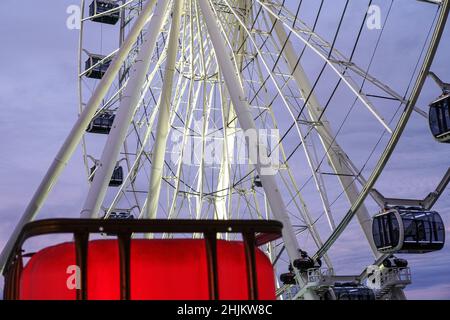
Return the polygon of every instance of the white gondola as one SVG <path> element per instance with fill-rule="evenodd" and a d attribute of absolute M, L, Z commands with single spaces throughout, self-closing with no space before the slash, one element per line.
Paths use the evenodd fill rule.
<path fill-rule="evenodd" d="M 442 219 L 438 213 L 434 211 L 428 211 L 412 208 L 395 208 L 382 212 L 374 217 L 372 227 L 374 242 L 379 252 L 386 253 L 425 253 L 439 250 L 443 248 L 445 241 L 445 228 Z"/>

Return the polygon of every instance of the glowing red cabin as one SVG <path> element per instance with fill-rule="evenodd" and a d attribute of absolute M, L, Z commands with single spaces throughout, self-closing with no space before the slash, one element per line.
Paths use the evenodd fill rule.
<path fill-rule="evenodd" d="M 148 220 L 122 221 L 94 220 L 76 220 L 65 219 L 33 222 L 25 228 L 15 252 L 20 252 L 24 241 L 31 236 L 52 233 L 74 233 L 75 241 L 48 247 L 33 254 L 23 267 L 21 255 L 14 255 L 5 274 L 6 280 L 5 298 L 25 300 L 73 300 L 77 299 L 100 300 L 117 300 L 121 299 L 142 300 L 206 300 L 210 299 L 233 300 L 243 300 L 252 299 L 271 300 L 275 299 L 275 279 L 272 264 L 265 254 L 257 247 L 279 237 L 281 232 L 281 224 L 277 222 L 263 221 L 196 221 L 180 220 L 176 221 Z M 204 239 L 131 239 L 131 232 L 180 233 L 204 233 Z M 89 241 L 89 235 L 100 231 L 118 235 L 117 239 Z M 217 233 L 242 233 L 242 241 L 231 241 L 217 240 Z"/>

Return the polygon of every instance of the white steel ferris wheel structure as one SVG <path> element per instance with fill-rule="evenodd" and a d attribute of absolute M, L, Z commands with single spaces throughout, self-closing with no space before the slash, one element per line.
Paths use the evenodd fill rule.
<path fill-rule="evenodd" d="M 283 239 L 265 248 L 278 276 L 289 271 L 290 262 L 310 256 L 315 265 L 305 274 L 294 268 L 295 284 L 278 282 L 278 297 L 316 299 L 338 282 L 364 282 L 369 275 L 367 269 L 354 276 L 335 275 L 330 251 L 355 216 L 378 266 L 390 255 L 378 251 L 372 232 L 372 208 L 385 209 L 387 201 L 373 188 L 394 150 L 412 113 L 426 114 L 416 104 L 443 32 L 449 9 L 449 1 L 424 1 L 437 8 L 409 87 L 400 92 L 391 87 L 388 80 L 379 78 L 371 66 L 384 32 L 379 33 L 369 62 L 361 66 L 357 61 L 358 45 L 366 25 L 368 0 L 353 17 L 355 21 L 349 54 L 339 50 L 337 44 L 351 7 L 348 0 L 336 7 L 337 24 L 332 35 L 322 36 L 317 32 L 325 1 L 316 1 L 314 18 L 309 22 L 302 19 L 303 1 L 260 0 L 136 0 L 82 2 L 83 11 L 79 58 L 79 118 L 20 222 L 18 229 L 35 217 L 55 182 L 78 145 L 82 144 L 87 175 L 90 187 L 80 215 L 85 218 L 109 218 L 121 215 L 149 219 L 271 219 L 283 222 Z M 411 279 L 395 273 L 394 282 L 376 287 L 379 298 L 405 298 L 402 290 Z M 347 150 L 359 130 L 370 131 L 358 152 Z M 18 230 L 3 253 L 2 264 L 11 247 Z M 384 9 L 389 13 L 393 4 L 392 0 Z M 325 270 L 316 264 L 323 259 Z M 102 12 L 97 6 L 106 5 Z"/>

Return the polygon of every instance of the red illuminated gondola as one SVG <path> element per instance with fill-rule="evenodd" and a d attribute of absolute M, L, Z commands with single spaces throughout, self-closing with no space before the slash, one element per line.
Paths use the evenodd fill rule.
<path fill-rule="evenodd" d="M 36 253 L 22 266 L 21 254 L 12 256 L 5 274 L 7 287 L 5 299 L 38 300 L 73 300 L 77 299 L 104 300 L 132 299 L 137 300 L 186 300 L 231 299 L 235 300 L 258 299 L 270 300 L 275 298 L 274 274 L 272 264 L 257 246 L 279 237 L 282 225 L 277 222 L 257 221 L 202 221 L 174 220 L 170 221 L 152 220 L 76 220 L 65 219 L 34 222 L 25 228 L 20 240 L 17 244 L 15 252 L 21 252 L 21 246 L 26 239 L 35 235 L 57 233 L 73 233 L 76 241 L 59 244 L 45 248 Z M 131 239 L 131 232 L 182 233 L 204 233 L 204 239 Z M 224 232 L 242 233 L 242 241 L 217 240 L 217 234 Z M 118 239 L 89 241 L 89 234 L 102 232 L 118 235 Z"/>

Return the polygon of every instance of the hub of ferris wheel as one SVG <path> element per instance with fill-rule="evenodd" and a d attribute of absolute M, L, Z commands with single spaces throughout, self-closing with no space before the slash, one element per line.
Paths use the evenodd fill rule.
<path fill-rule="evenodd" d="M 394 150 L 413 111 L 428 118 L 433 139 L 441 143 L 450 143 L 450 86 L 438 78 L 430 69 L 448 17 L 450 1 L 417 1 L 437 9 L 436 21 L 432 22 L 425 53 L 419 59 L 420 72 L 414 74 L 415 86 L 399 94 L 368 65 L 359 65 L 355 57 L 362 34 L 344 51 L 339 50 L 337 41 L 348 13 L 346 5 L 332 36 L 320 35 L 317 26 L 322 10 L 310 5 L 311 16 L 304 19 L 301 4 L 275 0 L 82 0 L 83 14 L 79 54 L 79 117 L 2 253 L 0 267 L 6 279 L 4 294 L 6 299 L 300 299 L 349 300 L 405 299 L 404 288 L 411 283 L 411 271 L 405 255 L 439 251 L 445 245 L 445 228 L 442 217 L 432 208 L 450 182 L 450 168 L 437 186 L 424 200 L 387 198 L 375 189 L 375 184 Z M 82 218 L 36 220 L 36 216 L 78 144 L 82 147 L 89 194 L 80 209 Z M 344 245 L 337 240 L 347 231 L 360 232 L 358 241 L 364 242 L 372 263 L 353 275 L 337 275 L 332 248 Z M 358 145 L 369 157 L 362 163 L 361 156 L 349 149 L 343 135 L 362 128 L 347 120 L 355 113 L 377 139 Z M 69 234 L 72 241 L 50 245 L 32 254 L 24 254 L 22 248 L 28 240 L 38 235 Z M 436 81 L 444 93 L 425 112 L 416 105 L 427 75 Z M 74 266 L 77 279 L 72 287 L 67 285 L 67 266 Z M 350 105 L 347 111 L 336 111 L 333 105 Z M 361 227 L 357 230 L 349 225 L 355 216 Z M 360 18 L 362 31 L 367 15 L 364 11 Z M 333 102 L 340 89 L 342 96 L 337 104 Z M 337 87 L 330 92 L 329 85 L 335 82 Z M 98 284 L 106 282 L 113 284 L 107 288 Z M 382 142 L 383 150 L 373 159 Z"/>

